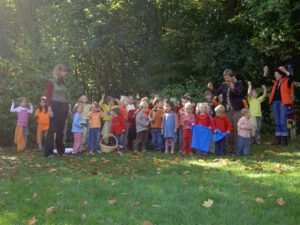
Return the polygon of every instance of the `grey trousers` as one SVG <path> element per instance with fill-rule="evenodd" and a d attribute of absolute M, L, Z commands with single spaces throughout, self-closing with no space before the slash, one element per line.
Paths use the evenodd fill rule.
<path fill-rule="evenodd" d="M 233 110 L 228 112 L 227 111 L 226 115 L 231 123 L 233 127 L 233 131 L 228 135 L 227 136 L 227 144 L 229 145 L 229 149 L 227 150 L 235 152 L 237 149 L 237 137 L 238 131 L 237 124 L 240 118 L 241 118 L 241 114 L 240 111 L 235 111 Z"/>

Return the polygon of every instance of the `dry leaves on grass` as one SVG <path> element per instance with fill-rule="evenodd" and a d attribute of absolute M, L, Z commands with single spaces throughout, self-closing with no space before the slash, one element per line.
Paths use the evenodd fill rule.
<path fill-rule="evenodd" d="M 144 220 L 143 225 L 154 225 L 149 221 L 145 221 Z"/>
<path fill-rule="evenodd" d="M 258 203 L 264 203 L 265 202 L 263 198 L 258 197 L 254 199 L 256 200 L 255 201 Z"/>
<path fill-rule="evenodd" d="M 53 206 L 52 206 L 46 209 L 47 214 L 48 213 L 52 213 L 56 211 L 56 208 Z"/>
<path fill-rule="evenodd" d="M 208 200 L 203 202 L 202 206 L 206 208 L 210 208 L 214 203 L 214 201 L 210 199 L 208 199 Z"/>
<path fill-rule="evenodd" d="M 160 208 L 160 205 L 157 204 L 153 204 L 152 207 L 155 208 Z"/>
<path fill-rule="evenodd" d="M 280 206 L 286 205 L 285 204 L 285 202 L 283 198 L 278 198 L 276 201 L 276 203 Z"/>
<path fill-rule="evenodd" d="M 108 199 L 108 204 L 113 205 L 117 203 L 117 198 L 113 198 L 109 200 Z"/>
<path fill-rule="evenodd" d="M 51 173 L 56 172 L 58 170 L 55 168 L 53 168 L 48 171 Z"/>
<path fill-rule="evenodd" d="M 27 221 L 27 223 L 28 225 L 32 225 L 36 224 L 38 220 L 37 221 L 36 217 L 33 217 Z"/>

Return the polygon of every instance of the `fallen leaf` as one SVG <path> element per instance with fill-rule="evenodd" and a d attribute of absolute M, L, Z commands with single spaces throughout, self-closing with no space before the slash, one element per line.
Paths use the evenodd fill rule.
<path fill-rule="evenodd" d="M 210 208 L 214 203 L 214 201 L 210 199 L 208 199 L 208 200 L 203 202 L 202 206 L 206 208 Z"/>
<path fill-rule="evenodd" d="M 142 202 L 136 201 L 133 203 L 133 207 L 139 206 L 141 203 Z"/>
<path fill-rule="evenodd" d="M 115 198 L 108 200 L 108 204 L 112 205 L 117 203 L 117 199 Z"/>
<path fill-rule="evenodd" d="M 33 194 L 32 198 L 36 198 L 38 194 L 37 193 L 33 193 Z"/>
<path fill-rule="evenodd" d="M 124 154 L 122 152 L 118 151 L 116 152 L 119 156 L 123 156 Z"/>
<path fill-rule="evenodd" d="M 257 197 L 256 199 L 255 197 L 255 201 L 258 203 L 264 203 L 265 202 L 263 198 L 261 198 Z"/>
<path fill-rule="evenodd" d="M 155 208 L 160 208 L 160 205 L 157 204 L 153 204 L 152 207 Z"/>
<path fill-rule="evenodd" d="M 245 205 L 245 201 L 241 201 L 240 203 L 241 205 Z"/>
<path fill-rule="evenodd" d="M 283 206 L 285 203 L 284 199 L 282 198 L 278 198 L 276 201 L 276 202 L 279 206 Z"/>
<path fill-rule="evenodd" d="M 144 220 L 143 225 L 154 225 L 149 221 L 145 221 Z"/>
<path fill-rule="evenodd" d="M 53 168 L 49 170 L 50 173 L 55 172 L 58 170 L 55 168 Z"/>
<path fill-rule="evenodd" d="M 272 194 L 268 194 L 267 197 L 268 198 L 272 197 L 274 195 Z"/>
<path fill-rule="evenodd" d="M 85 214 L 82 214 L 80 218 L 82 220 L 86 220 L 86 218 L 87 218 Z"/>
<path fill-rule="evenodd" d="M 47 214 L 48 213 L 52 213 L 56 211 L 56 208 L 52 206 L 46 209 Z"/>
<path fill-rule="evenodd" d="M 32 225 L 36 224 L 38 220 L 37 221 L 36 217 L 33 217 L 27 221 L 27 223 L 28 225 Z"/>

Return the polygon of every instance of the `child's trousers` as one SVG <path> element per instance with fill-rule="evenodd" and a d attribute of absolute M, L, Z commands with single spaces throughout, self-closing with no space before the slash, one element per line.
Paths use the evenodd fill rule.
<path fill-rule="evenodd" d="M 83 148 L 82 140 L 83 138 L 83 133 L 79 133 L 75 132 L 74 134 L 73 132 L 74 138 L 73 153 L 74 154 L 81 152 Z"/>
<path fill-rule="evenodd" d="M 159 151 L 163 149 L 163 136 L 161 132 L 161 128 L 151 128 L 152 141 L 153 147 L 154 145 L 155 150 Z"/>
<path fill-rule="evenodd" d="M 136 135 L 135 147 L 134 150 L 137 151 L 138 151 L 140 146 L 142 151 L 146 151 L 147 149 L 146 145 L 147 147 L 148 135 L 148 130 L 145 130 L 138 132 Z"/>
<path fill-rule="evenodd" d="M 250 144 L 251 140 L 250 138 L 246 138 L 244 137 L 238 136 L 237 151 L 237 155 L 246 155 L 246 156 L 250 155 Z"/>
<path fill-rule="evenodd" d="M 215 155 L 219 156 L 223 156 L 227 154 L 226 147 L 226 138 L 224 138 L 216 142 L 215 143 Z"/>
<path fill-rule="evenodd" d="M 182 153 L 185 154 L 191 154 L 192 152 L 191 146 L 192 142 L 192 131 L 189 129 L 183 129 L 183 148 Z"/>
<path fill-rule="evenodd" d="M 15 130 L 14 142 L 17 146 L 17 151 L 20 152 L 24 152 L 26 147 L 27 131 L 28 133 L 27 128 L 28 127 L 19 127 L 17 126 Z"/>

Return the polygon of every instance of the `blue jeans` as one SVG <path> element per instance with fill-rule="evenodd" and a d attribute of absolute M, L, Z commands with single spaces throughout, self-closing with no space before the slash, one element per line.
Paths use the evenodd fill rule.
<path fill-rule="evenodd" d="M 251 140 L 250 138 L 246 138 L 239 136 L 238 135 L 237 146 L 237 155 L 244 155 L 249 156 L 250 154 L 250 144 Z"/>
<path fill-rule="evenodd" d="M 161 128 L 151 128 L 152 141 L 153 147 L 154 145 L 155 150 L 158 150 L 159 151 L 163 149 L 163 137 L 161 132 Z"/>
<path fill-rule="evenodd" d="M 215 155 L 220 156 L 225 156 L 227 154 L 226 147 L 226 138 L 224 138 L 216 142 L 215 143 Z"/>
<path fill-rule="evenodd" d="M 96 152 L 97 152 L 99 145 L 100 129 L 101 128 L 90 128 L 89 131 L 89 146 L 91 151 Z"/>
<path fill-rule="evenodd" d="M 281 101 L 274 101 L 273 104 L 273 109 L 275 122 L 276 132 L 276 136 L 288 136 L 287 119 L 287 106 L 283 105 Z"/>
<path fill-rule="evenodd" d="M 122 151 L 126 150 L 124 146 L 124 145 L 125 141 L 125 133 L 123 133 L 119 135 L 114 136 L 116 137 L 118 141 L 118 145 L 119 145 L 123 146 L 123 147 L 118 150 Z"/>
<path fill-rule="evenodd" d="M 92 147 L 91 144 L 89 136 L 90 136 L 90 132 L 89 125 L 90 121 L 88 120 L 86 120 L 86 128 L 87 130 L 85 142 L 84 144 L 88 146 L 90 149 Z"/>

